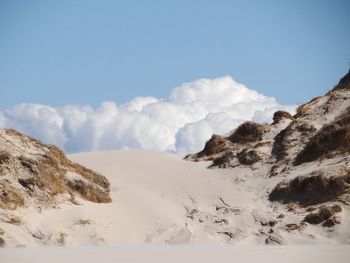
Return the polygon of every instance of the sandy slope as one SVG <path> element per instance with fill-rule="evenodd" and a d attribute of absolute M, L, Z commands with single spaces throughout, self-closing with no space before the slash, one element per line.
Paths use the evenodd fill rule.
<path fill-rule="evenodd" d="M 8 246 L 28 245 L 28 248 L 5 248 L 0 250 L 1 262 L 37 262 L 39 257 L 54 262 L 95 262 L 101 259 L 106 262 L 230 262 L 234 259 L 240 262 L 257 262 L 264 258 L 272 262 L 307 262 L 311 259 L 318 262 L 346 262 L 350 256 L 350 247 L 341 245 L 333 246 L 256 246 L 252 244 L 265 244 L 266 240 L 270 240 L 270 244 L 275 244 L 274 240 L 284 244 L 341 244 L 349 236 L 348 225 L 344 221 L 342 238 L 332 236 L 332 232 L 319 226 L 315 227 L 308 226 L 307 231 L 282 231 L 286 222 L 299 221 L 298 215 L 286 214 L 283 222 L 278 222 L 272 234 L 268 221 L 283 211 L 283 206 L 275 206 L 267 201 L 267 181 L 252 174 L 250 168 L 243 168 L 232 170 L 206 169 L 207 162 L 190 162 L 182 160 L 182 157 L 168 153 L 140 151 L 114 151 L 106 152 L 74 154 L 68 157 L 103 174 L 110 180 L 112 186 L 111 193 L 114 202 L 106 204 L 97 204 L 79 199 L 80 206 L 66 201 L 58 207 L 39 211 L 29 208 L 18 209 L 12 213 L 24 220 L 22 225 L 4 224 L 0 225 L 7 235 Z M 40 243 L 45 244 L 68 245 L 64 248 L 31 246 Z M 163 244 L 181 244 L 181 246 L 167 246 Z M 105 245 L 102 247 L 91 247 L 91 245 Z M 238 246 L 227 246 L 233 243 Z"/>
<path fill-rule="evenodd" d="M 194 162 L 184 161 L 181 156 L 162 152 L 136 151 L 112 151 L 69 155 L 71 159 L 103 174 L 110 180 L 113 203 L 99 204 L 78 199 L 79 205 L 73 204 L 66 199 L 58 207 L 39 210 L 32 207 L 20 208 L 11 212 L 13 216 L 21 218 L 22 223 L 18 225 L 0 222 L 0 228 L 3 229 L 7 246 L 22 246 L 42 244 L 55 245 L 118 245 L 151 243 L 156 244 L 216 244 L 220 243 L 237 244 L 350 244 L 350 224 L 345 219 L 349 212 L 347 208 L 341 213 L 342 223 L 332 228 L 307 225 L 304 229 L 290 231 L 286 229 L 286 224 L 301 222 L 304 215 L 287 211 L 285 206 L 269 202 L 267 198 L 268 192 L 280 179 L 274 178 L 267 180 L 247 167 L 231 169 L 207 169 L 208 162 Z M 274 220 L 274 226 L 269 225 Z M 278 216 L 284 214 L 283 218 Z"/>
<path fill-rule="evenodd" d="M 207 217 L 211 216 L 209 211 L 215 211 L 216 205 L 223 206 L 220 196 L 227 203 L 240 205 L 236 209 L 244 208 L 252 202 L 252 194 L 234 190 L 234 185 L 215 170 L 206 169 L 207 163 L 196 163 L 183 161 L 181 156 L 174 155 L 169 153 L 138 151 L 116 151 L 114 152 L 88 153 L 71 155 L 70 158 L 103 174 L 110 180 L 112 187 L 111 193 L 113 200 L 113 204 L 90 204 L 81 208 L 81 218 L 87 218 L 96 223 L 96 227 L 103 232 L 103 236 L 107 243 L 132 243 L 155 242 L 163 243 L 216 242 L 218 238 L 226 239 L 225 235 L 219 234 L 213 229 L 205 229 L 192 222 L 189 215 L 193 209 L 208 211 Z M 247 228 L 250 223 L 248 219 L 246 222 L 237 222 L 242 228 Z M 237 232 L 238 239 L 241 232 Z M 211 219 L 202 218 L 206 221 Z"/>
<path fill-rule="evenodd" d="M 286 246 L 282 247 L 250 246 L 210 246 L 206 245 L 196 246 L 144 246 L 93 247 L 45 248 L 34 247 L 30 248 L 8 248 L 0 250 L 1 262 L 12 263 L 24 262 L 29 263 L 37 263 L 39 259 L 46 259 L 46 262 L 54 263 L 69 262 L 80 262 L 89 263 L 102 261 L 105 263 L 119 262 L 128 263 L 165 263 L 205 263 L 247 262 L 292 263 L 296 262 L 303 263 L 309 262 L 326 263 L 331 262 L 344 263 L 348 262 L 350 255 L 350 251 L 349 246 Z"/>

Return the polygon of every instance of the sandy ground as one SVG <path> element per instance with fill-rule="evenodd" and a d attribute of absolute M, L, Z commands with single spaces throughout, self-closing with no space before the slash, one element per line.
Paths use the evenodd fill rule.
<path fill-rule="evenodd" d="M 185 162 L 181 156 L 160 152 L 138 151 L 112 151 L 108 152 L 88 153 L 70 155 L 69 158 L 103 174 L 110 180 L 113 203 L 97 204 L 78 199 L 80 205 L 64 202 L 55 208 L 45 209 L 39 212 L 29 208 L 19 209 L 13 212 L 17 216 L 21 217 L 24 224 L 20 226 L 9 224 L 0 225 L 4 232 L 13 234 L 7 238 L 7 247 L 0 250 L 0 262 L 37 262 L 43 259 L 48 262 L 95 262 L 102 259 L 104 263 L 109 262 L 255 262 L 259 261 L 280 262 L 348 262 L 350 255 L 350 246 L 339 245 L 349 241 L 348 223 L 344 222 L 340 225 L 345 231 L 335 231 L 316 226 L 310 226 L 304 231 L 285 231 L 285 223 L 300 222 L 300 215 L 285 212 L 283 206 L 272 204 L 267 201 L 267 188 L 276 182 L 268 181 L 256 174 L 252 174 L 250 168 L 235 169 L 235 174 L 231 170 L 207 169 L 209 162 Z M 281 213 L 286 213 L 285 217 L 279 221 L 272 232 L 267 222 Z M 272 245 L 275 241 L 289 246 L 264 246 L 268 239 Z M 40 245 L 65 245 L 66 247 L 49 247 Z M 13 248 L 17 246 L 28 246 L 25 248 Z"/>
<path fill-rule="evenodd" d="M 288 212 L 286 206 L 269 202 L 267 198 L 268 192 L 280 179 L 274 178 L 267 180 L 260 172 L 264 167 L 253 173 L 250 167 L 230 169 L 207 169 L 209 162 L 195 162 L 183 161 L 182 156 L 161 152 L 139 151 L 111 151 L 109 152 L 95 152 L 70 155 L 70 158 L 106 176 L 111 184 L 112 203 L 102 204 L 92 203 L 81 199 L 77 200 L 80 205 L 72 204 L 68 199 L 56 207 L 39 210 L 32 207 L 21 208 L 10 213 L 22 220 L 22 225 L 0 223 L 0 227 L 5 233 L 6 246 L 60 245 L 73 246 L 107 245 L 156 244 L 247 244 L 251 245 L 278 244 L 288 245 L 317 244 L 350 244 L 349 224 L 347 218 L 348 208 L 340 214 L 342 223 L 332 228 L 308 225 L 304 230 L 286 231 L 286 224 L 299 223 L 303 218 L 303 214 Z M 276 222 L 272 229 L 269 223 L 272 219 Z M 278 216 L 284 214 L 283 219 Z"/>
<path fill-rule="evenodd" d="M 109 244 L 143 243 L 145 242 L 179 244 L 195 242 L 196 243 L 217 242 L 217 233 L 207 234 L 203 228 L 191 223 L 186 215 L 194 209 L 209 212 L 206 216 L 210 218 L 209 211 L 215 210 L 216 205 L 223 205 L 219 198 L 229 202 L 239 203 L 240 207 L 244 207 L 247 203 L 251 203 L 251 195 L 237 191 L 233 191 L 233 185 L 216 170 L 206 169 L 208 163 L 204 162 L 198 163 L 189 162 L 182 160 L 182 156 L 161 152 L 135 151 L 115 151 L 111 152 L 89 153 L 70 155 L 71 159 L 100 172 L 110 180 L 112 187 L 111 193 L 114 203 L 104 205 L 96 204 L 84 205 L 84 209 L 90 210 L 90 212 L 82 211 L 90 219 L 106 226 L 103 236 Z"/>
<path fill-rule="evenodd" d="M 156 263 L 161 263 L 165 262 L 174 263 L 200 263 L 213 262 L 217 263 L 234 262 L 267 262 L 272 263 L 277 262 L 292 263 L 296 262 L 300 263 L 307 262 L 327 263 L 331 262 L 344 263 L 349 262 L 350 254 L 350 246 L 277 246 L 228 246 L 224 245 L 218 246 L 213 245 L 211 246 L 166 246 L 162 245 L 158 246 L 129 246 L 107 247 L 69 247 L 65 248 L 49 247 L 44 249 L 39 247 L 25 248 L 8 248 L 0 250 L 1 262 L 12 263 L 22 262 L 31 263 L 41 262 L 41 259 L 51 263 L 72 262 L 78 262 L 91 263 L 101 261 L 105 263 L 119 262 L 128 263 L 145 263 L 149 262 Z"/>

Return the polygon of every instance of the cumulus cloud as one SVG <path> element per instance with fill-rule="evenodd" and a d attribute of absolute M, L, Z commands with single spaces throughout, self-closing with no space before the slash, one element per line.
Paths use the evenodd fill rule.
<path fill-rule="evenodd" d="M 295 105 L 279 105 L 274 98 L 265 96 L 236 82 L 230 76 L 220 78 L 212 79 L 201 79 L 191 82 L 185 83 L 178 87 L 174 88 L 167 99 L 160 99 L 152 97 L 137 97 L 122 105 L 117 105 L 114 101 L 103 102 L 96 110 L 89 106 L 69 105 L 59 108 L 37 104 L 22 104 L 0 111 L 0 127 L 14 128 L 41 140 L 46 143 L 55 144 L 69 152 L 75 152 L 120 149 L 139 149 L 169 151 L 174 151 L 182 154 L 201 150 L 212 134 L 222 134 L 230 131 L 246 120 L 252 120 L 258 122 L 271 122 L 273 113 L 278 110 L 284 110 L 294 113 Z"/>

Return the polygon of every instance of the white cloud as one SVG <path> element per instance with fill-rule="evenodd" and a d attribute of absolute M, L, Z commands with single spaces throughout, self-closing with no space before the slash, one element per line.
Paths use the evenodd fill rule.
<path fill-rule="evenodd" d="M 63 127 L 64 120 L 55 108 L 44 105 L 34 104 L 20 104 L 5 110 L 3 114 L 5 118 L 4 127 L 14 128 L 27 133 L 46 142 L 47 142 L 61 146 L 65 146 L 64 145 L 67 139 L 64 132 Z"/>
<path fill-rule="evenodd" d="M 128 111 L 132 111 L 139 112 L 143 110 L 143 109 L 146 105 L 158 102 L 158 99 L 154 97 L 135 97 L 129 102 L 125 104 L 124 104 L 122 108 L 128 110 Z"/>
<path fill-rule="evenodd" d="M 296 105 L 292 105 L 286 106 L 276 105 L 278 106 L 270 107 L 266 108 L 262 110 L 257 110 L 254 112 L 252 120 L 259 123 L 270 123 L 273 115 L 275 112 L 281 110 L 286 111 L 292 114 L 293 116 L 296 112 Z"/>
<path fill-rule="evenodd" d="M 74 152 L 133 148 L 150 150 L 173 151 L 180 153 L 195 152 L 201 150 L 212 134 L 223 134 L 233 129 L 245 120 L 253 120 L 259 122 L 271 122 L 273 113 L 277 110 L 286 110 L 294 114 L 295 106 L 287 106 L 279 105 L 274 98 L 265 96 L 236 82 L 230 77 L 224 77 L 213 79 L 200 79 L 193 82 L 185 83 L 172 91 L 168 99 L 159 99 L 152 97 L 136 97 L 129 102 L 119 106 L 114 102 L 103 102 L 97 110 L 89 106 L 69 105 L 59 108 L 36 104 L 20 104 L 0 112 L 0 127 L 14 128 L 48 143 L 55 144 L 69 152 Z"/>
<path fill-rule="evenodd" d="M 244 120 L 236 119 L 231 118 L 228 114 L 224 112 L 218 113 L 210 113 L 203 119 L 197 122 L 189 123 L 180 129 L 176 134 L 176 152 L 184 154 L 182 153 L 196 152 L 200 150 L 204 147 L 205 142 L 214 134 L 222 134 L 226 133 L 239 125 L 244 122 Z"/>

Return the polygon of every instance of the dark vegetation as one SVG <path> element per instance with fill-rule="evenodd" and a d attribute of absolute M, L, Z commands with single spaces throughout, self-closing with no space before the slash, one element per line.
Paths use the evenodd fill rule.
<path fill-rule="evenodd" d="M 291 114 L 285 111 L 276 111 L 273 116 L 273 123 L 271 124 L 277 124 L 283 119 L 288 119 L 292 120 L 294 119 Z"/>
<path fill-rule="evenodd" d="M 258 124 L 250 121 L 248 121 L 239 126 L 234 132 L 234 133 L 227 138 L 233 143 L 238 143 L 242 144 L 260 141 L 265 130 L 265 125 Z"/>
<path fill-rule="evenodd" d="M 228 146 L 227 145 L 227 141 L 225 138 L 225 137 L 217 135 L 213 135 L 210 140 L 206 142 L 204 149 L 200 152 L 198 153 L 198 157 L 207 156 L 223 152 L 223 151 L 227 150 Z"/>
<path fill-rule="evenodd" d="M 342 211 L 341 207 L 338 205 L 336 204 L 332 206 L 321 206 L 316 212 L 310 213 L 309 214 L 305 216 L 304 221 L 311 224 L 319 224 L 325 221 L 330 219 L 333 215 Z M 327 221 L 329 222 L 324 225 L 326 226 L 331 226 L 331 221 Z"/>
<path fill-rule="evenodd" d="M 320 173 L 316 173 L 309 176 L 299 176 L 286 183 L 284 182 L 278 184 L 269 195 L 269 201 L 278 201 L 282 203 L 290 203 L 294 202 L 298 203 L 303 206 L 317 204 L 333 200 L 349 191 L 350 177 L 350 172 L 344 175 L 334 176 L 325 176 Z"/>
<path fill-rule="evenodd" d="M 247 165 L 251 165 L 261 160 L 261 158 L 258 153 L 254 150 L 245 149 L 243 150 L 237 154 L 237 157 L 240 163 L 240 164 Z"/>
<path fill-rule="evenodd" d="M 341 118 L 334 122 L 330 124 L 325 126 L 320 130 L 309 141 L 304 148 L 297 156 L 294 163 L 295 165 L 299 165 L 306 162 L 309 162 L 324 158 L 330 158 L 336 155 L 345 153 L 350 152 L 350 109 Z"/>

